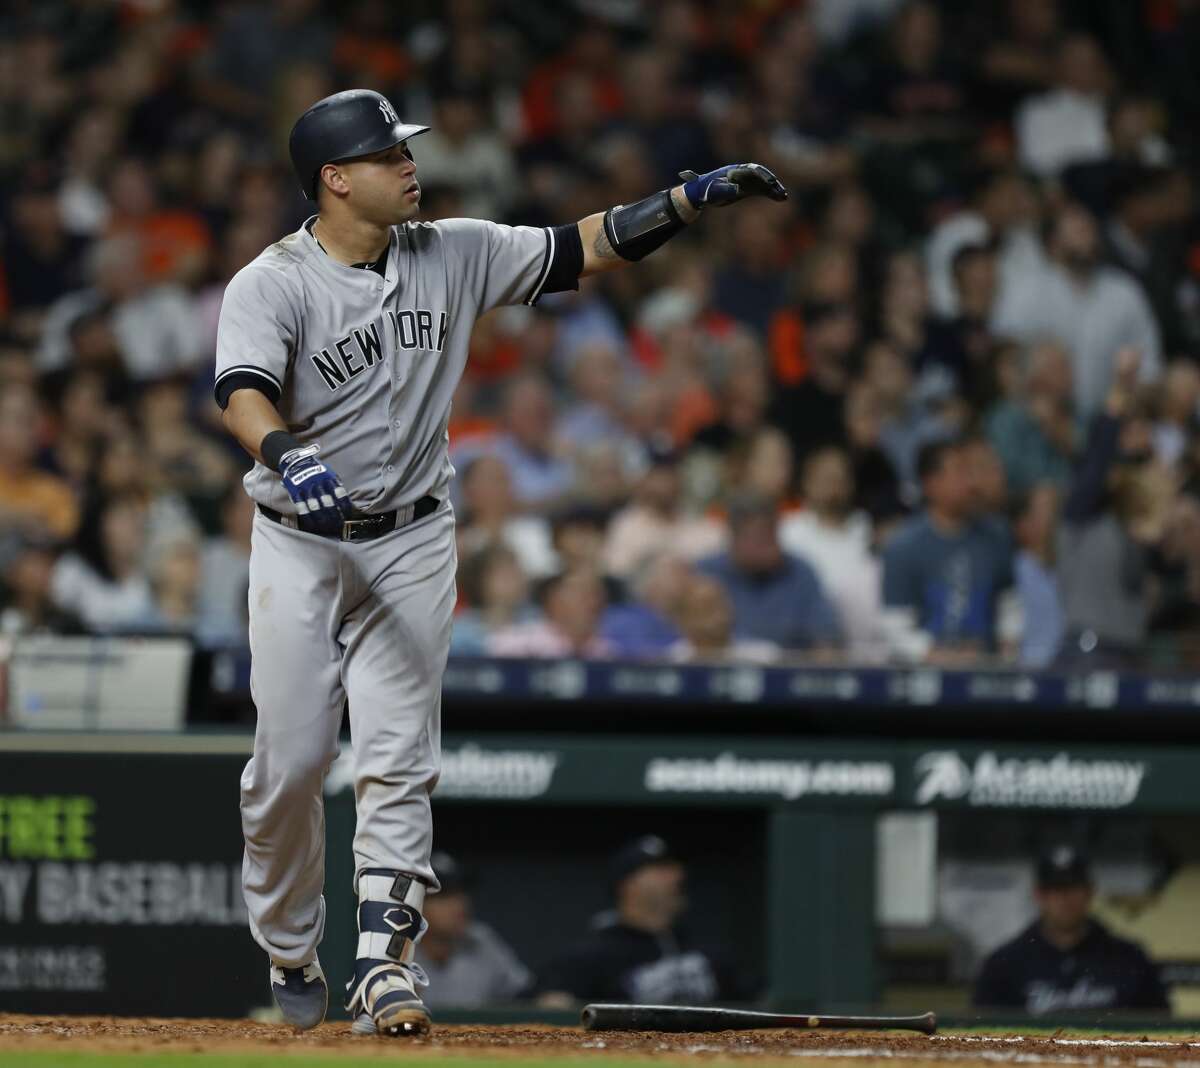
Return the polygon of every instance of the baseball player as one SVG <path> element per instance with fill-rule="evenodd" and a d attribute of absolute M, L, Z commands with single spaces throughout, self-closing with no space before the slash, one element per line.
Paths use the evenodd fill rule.
<path fill-rule="evenodd" d="M 242 774 L 243 881 L 252 935 L 269 955 L 271 989 L 287 1022 L 310 1029 L 324 1019 L 329 991 L 316 953 L 324 928 L 322 779 L 337 754 L 342 707 L 349 702 L 356 780 L 355 881 L 359 938 L 346 1001 L 357 1033 L 405 1034 L 427 1031 L 430 1018 L 417 989 L 426 983 L 412 956 L 425 925 L 421 912 L 425 894 L 439 887 L 431 867 L 431 794 L 439 775 L 440 689 L 450 639 L 456 565 L 446 424 L 476 317 L 501 304 L 534 303 L 545 293 L 576 289 L 581 277 L 646 257 L 709 207 L 759 194 L 782 201 L 788 193 L 770 170 L 756 164 L 729 165 L 702 175 L 684 171 L 683 184 L 562 227 L 510 227 L 470 218 L 418 223 L 420 192 L 411 141 L 429 128 L 401 122 L 389 100 L 371 90 L 352 90 L 324 98 L 299 117 L 290 135 L 290 152 L 298 179 L 318 213 L 238 272 L 225 291 L 218 332 L 215 394 L 226 428 L 257 461 L 243 483 L 256 505 L 248 595 L 252 693 L 258 716 L 253 755 Z"/>

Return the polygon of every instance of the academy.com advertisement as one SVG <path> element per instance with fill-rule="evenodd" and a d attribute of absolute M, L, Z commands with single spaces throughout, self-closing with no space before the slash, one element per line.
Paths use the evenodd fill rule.
<path fill-rule="evenodd" d="M 0 796 L 0 1011 L 154 1012 L 186 1015 L 242 1013 L 266 1000 L 261 955 L 250 939 L 240 882 L 241 838 L 238 815 L 238 775 L 245 758 L 198 756 L 170 758 L 138 756 L 92 759 L 71 755 L 5 753 Z"/>

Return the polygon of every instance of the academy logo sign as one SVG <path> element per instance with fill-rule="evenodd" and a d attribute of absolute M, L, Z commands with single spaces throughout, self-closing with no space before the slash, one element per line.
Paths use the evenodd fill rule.
<path fill-rule="evenodd" d="M 473 744 L 443 751 L 441 775 L 435 793 L 435 798 L 489 798 L 523 800 L 541 796 L 548 791 L 561 756 L 553 751 L 531 750 L 489 750 Z"/>
<path fill-rule="evenodd" d="M 1137 799 L 1148 769 L 1144 762 L 1072 758 L 1066 751 L 1047 758 L 1002 757 L 992 751 L 982 751 L 970 762 L 956 750 L 925 752 L 915 762 L 915 800 L 918 805 L 928 805 L 941 800 L 962 801 L 970 805 L 998 807 L 1096 808 L 1103 809 L 1128 807 Z"/>
<path fill-rule="evenodd" d="M 543 796 L 549 789 L 562 756 L 556 751 L 515 749 L 511 750 L 485 749 L 471 742 L 458 748 L 443 749 L 441 773 L 434 796 L 439 799 L 450 798 L 474 798 L 523 800 Z M 324 791 L 329 796 L 353 789 L 354 779 L 353 753 L 346 745 L 326 777 Z"/>

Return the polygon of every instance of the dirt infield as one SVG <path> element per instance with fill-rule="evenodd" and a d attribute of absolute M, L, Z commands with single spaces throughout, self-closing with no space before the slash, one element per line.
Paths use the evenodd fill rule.
<path fill-rule="evenodd" d="M 952 1034 L 929 1037 L 915 1034 L 778 1030 L 685 1034 L 586 1032 L 580 1029 L 543 1026 L 440 1026 L 426 1038 L 395 1040 L 352 1038 L 348 1024 L 331 1023 L 299 1035 L 280 1025 L 228 1020 L 0 1015 L 0 1055 L 20 1052 L 83 1051 L 128 1055 L 133 1066 L 139 1054 L 196 1053 L 310 1054 L 350 1059 L 388 1057 L 393 1060 L 470 1057 L 529 1062 L 570 1057 L 661 1059 L 666 1061 L 747 1059 L 752 1062 L 805 1059 L 973 1063 L 984 1067 L 998 1063 L 1092 1065 L 1116 1068 L 1168 1068 L 1175 1065 L 1200 1065 L 1200 1042 L 1139 1036 L 1085 1037 Z"/>

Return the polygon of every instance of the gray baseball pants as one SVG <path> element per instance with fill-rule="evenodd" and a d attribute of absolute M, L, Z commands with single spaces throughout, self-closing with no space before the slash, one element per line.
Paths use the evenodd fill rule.
<path fill-rule="evenodd" d="M 258 715 L 253 754 L 241 777 L 241 809 L 244 838 L 243 884 L 252 935 L 276 964 L 294 967 L 312 960 L 324 931 L 324 778 L 338 752 L 338 733 L 348 697 L 354 753 L 357 826 L 354 840 L 355 876 L 367 867 L 406 872 L 436 886 L 429 862 L 432 839 L 430 799 L 440 767 L 440 693 L 449 645 L 455 593 L 456 556 L 452 508 L 445 502 L 435 513 L 387 535 L 364 542 L 341 542 L 290 529 L 256 514 L 253 527 L 249 587 L 251 690 Z"/>

